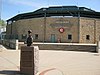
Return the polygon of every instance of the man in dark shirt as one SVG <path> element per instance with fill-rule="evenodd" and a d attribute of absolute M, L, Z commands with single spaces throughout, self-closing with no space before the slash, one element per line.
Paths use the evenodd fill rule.
<path fill-rule="evenodd" d="M 33 38 L 31 34 L 32 32 L 30 29 L 28 32 L 27 44 L 27 46 L 31 46 L 33 42 Z"/>

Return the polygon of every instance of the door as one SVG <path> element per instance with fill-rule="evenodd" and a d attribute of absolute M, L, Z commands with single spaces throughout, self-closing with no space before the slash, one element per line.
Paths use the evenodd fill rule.
<path fill-rule="evenodd" d="M 55 34 L 51 34 L 51 42 L 54 43 L 55 41 Z"/>

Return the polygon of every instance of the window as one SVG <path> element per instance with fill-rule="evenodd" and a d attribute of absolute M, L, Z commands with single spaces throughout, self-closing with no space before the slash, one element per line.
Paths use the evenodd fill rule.
<path fill-rule="evenodd" d="M 26 39 L 27 37 L 27 35 L 26 34 L 22 34 L 22 39 Z"/>
<path fill-rule="evenodd" d="M 15 39 L 18 39 L 18 34 L 16 34 L 15 37 Z M 27 35 L 26 34 L 26 36 L 27 36 Z"/>
<path fill-rule="evenodd" d="M 72 40 L 72 35 L 70 33 L 68 36 L 68 40 Z"/>
<path fill-rule="evenodd" d="M 90 35 L 86 35 L 86 39 L 89 40 L 90 40 Z"/>
<path fill-rule="evenodd" d="M 38 39 L 38 34 L 35 34 L 35 39 Z"/>

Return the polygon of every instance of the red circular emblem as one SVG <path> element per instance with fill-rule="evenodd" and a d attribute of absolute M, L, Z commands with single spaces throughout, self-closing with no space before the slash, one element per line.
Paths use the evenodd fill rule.
<path fill-rule="evenodd" d="M 64 28 L 59 28 L 59 32 L 62 33 L 64 32 Z"/>

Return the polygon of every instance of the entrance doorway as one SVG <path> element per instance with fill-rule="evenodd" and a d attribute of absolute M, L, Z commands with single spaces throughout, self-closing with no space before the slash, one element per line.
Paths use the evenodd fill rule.
<path fill-rule="evenodd" d="M 51 34 L 51 42 L 54 43 L 55 41 L 55 34 Z"/>

